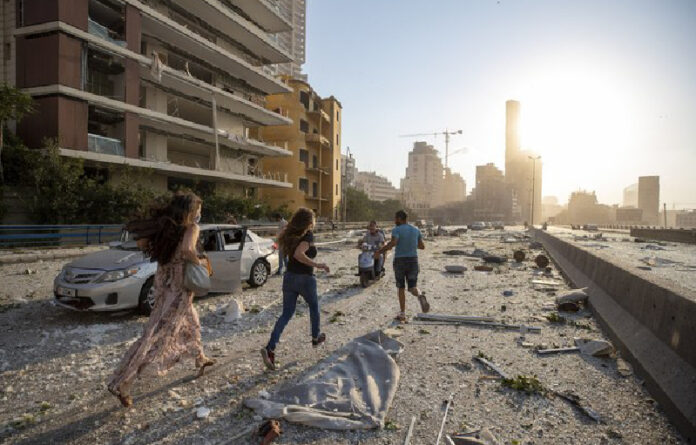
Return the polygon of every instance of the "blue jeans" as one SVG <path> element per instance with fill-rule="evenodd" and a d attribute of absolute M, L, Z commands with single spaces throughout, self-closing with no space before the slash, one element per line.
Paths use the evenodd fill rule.
<path fill-rule="evenodd" d="M 279 268 L 277 274 L 280 275 L 283 273 L 284 268 L 288 267 L 287 266 L 287 258 L 284 253 L 282 249 L 278 249 L 279 261 Z"/>
<path fill-rule="evenodd" d="M 267 347 L 268 350 L 274 351 L 277 344 L 284 329 L 295 313 L 296 308 L 297 298 L 301 295 L 309 306 L 310 314 L 311 334 L 312 338 L 317 338 L 320 333 L 320 318 L 319 305 L 317 291 L 317 283 L 314 275 L 299 274 L 287 271 L 284 276 L 282 289 L 283 291 L 283 310 L 281 315 L 276 322 Z"/>

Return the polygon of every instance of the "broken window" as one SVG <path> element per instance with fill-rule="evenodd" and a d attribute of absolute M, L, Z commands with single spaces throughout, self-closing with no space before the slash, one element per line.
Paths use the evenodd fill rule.
<path fill-rule="evenodd" d="M 309 193 L 309 183 L 307 178 L 299 178 L 299 189 L 304 192 L 307 193 Z"/>
<path fill-rule="evenodd" d="M 309 131 L 309 123 L 306 121 L 301 119 L 300 122 L 300 131 L 306 133 L 310 132 Z"/>
<path fill-rule="evenodd" d="M 309 163 L 309 156 L 308 151 L 304 149 L 300 149 L 299 152 L 300 163 L 301 162 L 305 163 L 305 167 L 308 167 Z"/>
<path fill-rule="evenodd" d="M 107 109 L 94 106 L 89 106 L 88 111 L 88 151 L 97 153 L 121 156 L 125 155 L 123 142 L 124 134 L 124 116 L 123 112 L 118 112 Z"/>
<path fill-rule="evenodd" d="M 307 110 L 311 109 L 309 104 L 310 98 L 308 93 L 304 91 L 300 91 L 299 98 L 300 103 L 302 103 L 305 109 Z"/>

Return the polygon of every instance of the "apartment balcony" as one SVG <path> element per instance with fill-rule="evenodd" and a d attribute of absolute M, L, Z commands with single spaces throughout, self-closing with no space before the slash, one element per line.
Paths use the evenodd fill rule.
<path fill-rule="evenodd" d="M 80 90 L 62 85 L 50 85 L 25 89 L 26 93 L 36 97 L 58 94 L 79 99 L 97 107 L 105 108 L 119 112 L 129 112 L 138 116 L 142 127 L 148 127 L 167 134 L 184 137 L 188 137 L 208 143 L 212 148 L 216 142 L 220 145 L 264 156 L 292 156 L 292 152 L 284 148 L 270 145 L 260 141 L 229 133 L 218 129 L 217 138 L 213 128 L 163 113 L 158 112 Z"/>
<path fill-rule="evenodd" d="M 307 200 L 321 202 L 328 202 L 329 200 L 330 199 L 325 196 L 315 195 L 305 194 L 305 199 Z"/>
<path fill-rule="evenodd" d="M 292 25 L 281 16 L 277 5 L 270 4 L 267 0 L 229 0 L 227 1 L 241 10 L 255 22 L 265 30 L 272 33 L 288 31 L 292 31 Z"/>
<path fill-rule="evenodd" d="M 318 143 L 323 147 L 330 148 L 330 140 L 322 135 L 314 133 L 306 133 L 305 138 L 306 142 L 311 143 Z"/>
<path fill-rule="evenodd" d="M 125 2 L 135 7 L 142 12 L 142 26 L 143 34 L 152 36 L 170 45 L 204 60 L 210 64 L 228 72 L 233 76 L 260 90 L 266 95 L 292 92 L 291 88 L 272 76 L 264 73 L 261 69 L 253 66 L 238 56 L 233 54 L 161 13 L 137 0 L 125 0 Z M 196 1 L 196 6 L 202 7 Z"/>
<path fill-rule="evenodd" d="M 315 173 L 323 175 L 328 175 L 330 174 L 326 169 L 318 167 L 308 167 L 307 166 L 306 171 Z"/>
<path fill-rule="evenodd" d="M 67 157 L 82 159 L 89 162 L 94 162 L 102 164 L 111 164 L 126 165 L 138 168 L 146 168 L 170 176 L 218 182 L 232 182 L 252 187 L 268 187 L 290 189 L 293 185 L 287 182 L 287 175 L 266 173 L 257 175 L 246 175 L 211 169 L 184 165 L 169 162 L 144 159 L 130 158 L 118 155 L 101 153 L 93 151 L 83 151 L 60 148 L 60 154 Z"/>
<path fill-rule="evenodd" d="M 105 26 L 100 24 L 91 18 L 88 18 L 88 33 L 89 33 L 107 41 L 114 44 L 125 48 L 127 42 L 121 39 L 117 33 Z"/>
<path fill-rule="evenodd" d="M 261 29 L 235 12 L 218 0 L 200 0 L 193 2 L 189 0 L 171 0 L 172 3 L 198 17 L 210 26 L 222 31 L 230 38 L 245 47 L 251 52 L 269 63 L 286 63 L 292 60 L 291 56 L 282 49 Z M 256 3 L 258 2 L 246 0 L 245 3 Z"/>
<path fill-rule="evenodd" d="M 329 124 L 331 123 L 330 118 L 330 116 L 322 109 L 316 109 L 318 110 L 307 111 L 307 114 L 311 117 L 317 119 L 321 118 L 325 123 Z"/>
<path fill-rule="evenodd" d="M 94 134 L 88 133 L 88 151 L 90 152 L 110 155 L 123 157 L 125 154 L 123 143 L 121 140 L 114 138 L 110 138 Z"/>

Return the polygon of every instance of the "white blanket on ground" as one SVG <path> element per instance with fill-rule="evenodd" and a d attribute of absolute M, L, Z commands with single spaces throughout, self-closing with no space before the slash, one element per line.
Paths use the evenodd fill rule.
<path fill-rule="evenodd" d="M 398 366 L 392 357 L 400 353 L 404 345 L 381 332 L 377 331 L 353 340 L 313 367 L 298 381 L 287 384 L 270 396 L 269 400 L 257 399 L 246 399 L 244 404 L 266 418 L 284 419 L 288 421 L 325 429 L 344 430 L 381 428 L 396 391 L 400 374 Z"/>

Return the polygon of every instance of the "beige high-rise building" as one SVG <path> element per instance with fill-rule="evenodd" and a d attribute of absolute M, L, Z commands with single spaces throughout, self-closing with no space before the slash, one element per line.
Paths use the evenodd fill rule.
<path fill-rule="evenodd" d="M 443 196 L 444 179 L 443 174 L 443 165 L 436 149 L 425 142 L 415 142 L 413 149 L 408 156 L 408 163 L 404 177 L 401 181 L 402 201 L 406 207 L 413 210 L 421 217 L 427 217 L 430 209 L 438 206 L 444 203 Z"/>
<path fill-rule="evenodd" d="M 355 188 L 364 192 L 370 200 L 381 201 L 399 199 L 399 192 L 386 177 L 378 175 L 374 172 L 357 172 L 355 179 Z"/>
<path fill-rule="evenodd" d="M 638 208 L 643 209 L 643 222 L 653 225 L 659 224 L 659 188 L 659 176 L 640 176 L 638 184 Z"/>
<path fill-rule="evenodd" d="M 444 173 L 443 194 L 444 192 L 443 201 L 444 204 L 455 202 L 461 202 L 466 200 L 466 183 L 462 176 L 458 173 L 453 173 L 450 168 L 445 168 Z"/>
<path fill-rule="evenodd" d="M 511 187 L 520 209 L 522 219 L 533 224 L 541 221 L 542 214 L 541 210 L 542 180 L 542 160 L 533 152 L 521 150 L 520 133 L 520 102 L 509 99 L 506 103 L 506 139 L 505 162 L 505 175 L 506 181 Z M 532 222 L 532 212 L 534 217 Z M 532 203 L 534 208 L 532 211 Z"/>
<path fill-rule="evenodd" d="M 313 209 L 318 216 L 325 219 L 339 219 L 338 210 L 342 194 L 341 185 L 341 152 L 340 148 L 342 108 L 340 103 L 335 97 L 321 98 L 308 83 L 300 79 L 283 76 L 283 81 L 293 89 L 291 93 L 271 95 L 267 97 L 267 107 L 275 112 L 292 120 L 292 125 L 270 126 L 259 129 L 257 138 L 267 143 L 283 147 L 291 152 L 292 156 L 288 158 L 267 158 L 263 160 L 263 169 L 268 172 L 276 172 L 284 177 L 293 186 L 288 189 L 264 189 L 262 197 L 273 205 L 278 206 L 286 204 L 291 211 L 303 206 Z"/>

